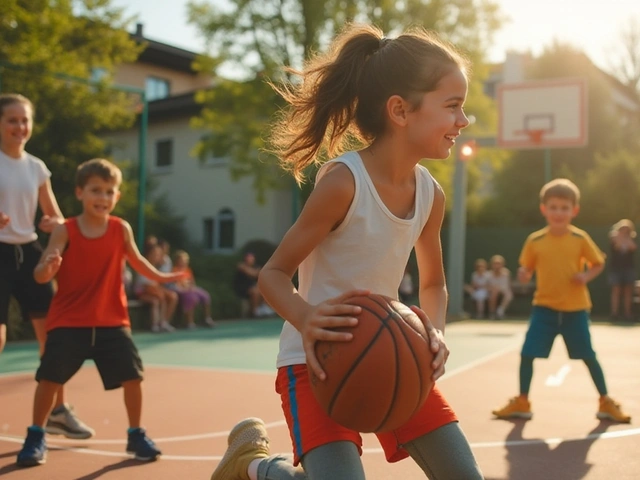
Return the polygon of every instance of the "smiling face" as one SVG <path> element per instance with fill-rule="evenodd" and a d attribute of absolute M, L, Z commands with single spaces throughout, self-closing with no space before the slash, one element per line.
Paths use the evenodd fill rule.
<path fill-rule="evenodd" d="M 21 156 L 24 151 L 24 147 L 31 136 L 33 123 L 32 116 L 32 109 L 30 105 L 22 102 L 15 102 L 4 106 L 0 115 L 0 148 L 8 155 L 17 158 Z"/>
<path fill-rule="evenodd" d="M 408 113 L 407 120 L 409 142 L 416 147 L 416 152 L 421 158 L 444 159 L 448 157 L 456 139 L 464 128 L 469 125 L 469 121 L 464 112 L 463 108 L 467 93 L 467 78 L 461 70 L 457 67 L 441 79 L 436 89 L 423 95 L 419 108 Z"/>
<path fill-rule="evenodd" d="M 97 218 L 105 218 L 112 212 L 116 205 L 121 193 L 117 182 L 113 180 L 108 181 L 96 175 L 92 175 L 83 187 L 76 187 L 76 197 L 83 203 L 83 213 L 89 216 Z"/>
<path fill-rule="evenodd" d="M 559 234 L 565 233 L 568 227 L 579 212 L 579 206 L 574 204 L 572 200 L 559 197 L 550 197 L 544 203 L 539 206 L 542 214 L 546 220 L 549 227 L 552 233 Z"/>

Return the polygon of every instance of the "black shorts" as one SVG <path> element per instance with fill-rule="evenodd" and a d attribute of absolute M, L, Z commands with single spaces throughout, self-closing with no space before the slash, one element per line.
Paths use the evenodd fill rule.
<path fill-rule="evenodd" d="M 0 324 L 8 324 L 10 297 L 14 296 L 18 302 L 23 320 L 28 320 L 33 318 L 42 319 L 46 316 L 53 296 L 53 290 L 52 283 L 40 284 L 35 281 L 33 272 L 40 259 L 42 252 L 42 247 L 35 241 L 30 243 L 19 245 L 0 243 Z"/>
<path fill-rule="evenodd" d="M 118 389 L 124 381 L 142 379 L 143 368 L 140 356 L 131 336 L 130 330 L 124 327 L 98 328 L 83 328 L 58 328 L 48 331 L 45 351 L 36 374 L 36 381 L 45 380 L 55 383 L 65 384 L 81 367 L 85 360 L 90 359 L 94 361 L 100 374 L 105 390 Z"/>

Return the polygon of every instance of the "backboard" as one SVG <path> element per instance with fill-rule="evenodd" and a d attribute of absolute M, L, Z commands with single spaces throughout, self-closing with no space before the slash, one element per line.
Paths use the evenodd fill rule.
<path fill-rule="evenodd" d="M 581 147 L 587 145 L 587 89 L 585 80 L 573 78 L 558 79 L 508 84 L 502 84 L 498 86 L 499 125 L 497 143 L 501 148 L 524 149 Z"/>

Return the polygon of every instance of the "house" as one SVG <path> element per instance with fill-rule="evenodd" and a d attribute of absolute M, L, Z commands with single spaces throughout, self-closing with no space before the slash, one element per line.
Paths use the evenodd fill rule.
<path fill-rule="evenodd" d="M 115 73 L 114 84 L 145 89 L 148 101 L 148 122 L 145 160 L 148 177 L 156 186 L 152 194 L 166 196 L 175 214 L 184 218 L 186 231 L 191 242 L 201 245 L 204 250 L 217 253 L 232 253 L 251 240 L 260 239 L 278 243 L 292 223 L 293 190 L 267 192 L 265 204 L 258 204 L 249 177 L 234 182 L 229 173 L 227 158 L 209 158 L 202 161 L 191 153 L 196 143 L 208 132 L 190 127 L 190 119 L 200 112 L 201 107 L 194 99 L 195 91 L 213 86 L 211 77 L 195 71 L 192 65 L 198 54 L 146 38 L 139 23 L 132 37 L 135 41 L 145 42 L 147 46 L 135 63 L 121 65 Z M 114 160 L 136 160 L 138 156 L 138 141 L 139 131 L 137 127 L 128 131 L 112 132 L 104 136 Z"/>

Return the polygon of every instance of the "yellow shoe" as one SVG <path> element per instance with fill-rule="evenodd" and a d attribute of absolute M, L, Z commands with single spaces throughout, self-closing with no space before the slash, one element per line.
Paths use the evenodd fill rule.
<path fill-rule="evenodd" d="M 508 403 L 503 407 L 501 409 L 493 410 L 492 414 L 499 418 L 505 419 L 512 418 L 532 419 L 531 405 L 528 399 L 518 396 L 510 399 Z"/>
<path fill-rule="evenodd" d="M 211 480 L 250 480 L 248 473 L 249 464 L 255 459 L 260 458 L 265 458 L 269 456 L 269 440 L 264 422 L 258 418 L 247 418 L 236 425 L 231 431 L 228 438 L 228 448 L 216 469 L 211 476 Z"/>
<path fill-rule="evenodd" d="M 622 411 L 620 404 L 616 402 L 611 398 L 607 396 L 608 397 L 601 398 L 599 404 L 599 410 L 596 415 L 597 418 L 603 420 L 611 420 L 616 422 L 625 423 L 631 423 L 631 417 L 627 414 Z"/>

